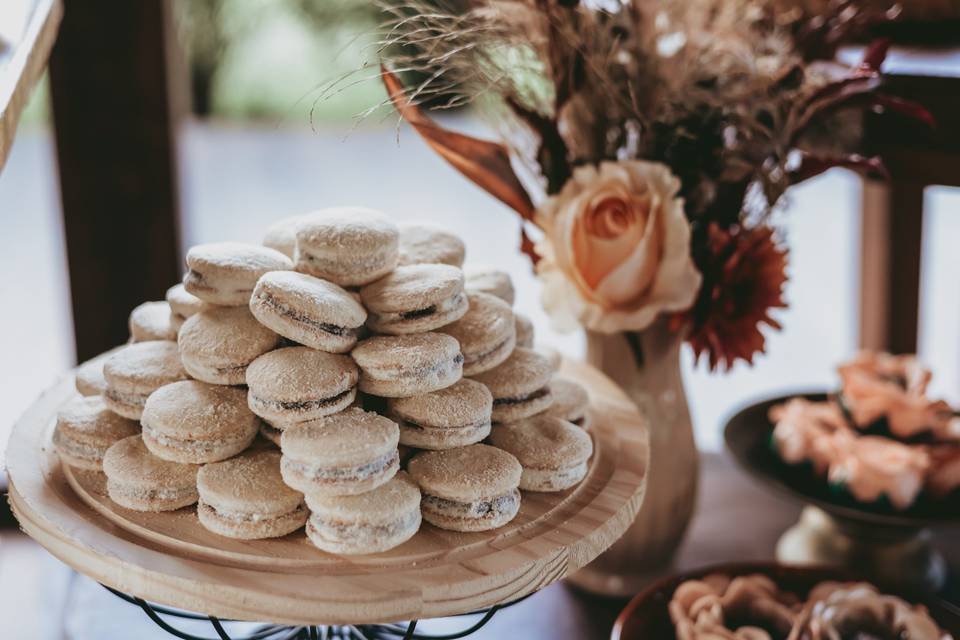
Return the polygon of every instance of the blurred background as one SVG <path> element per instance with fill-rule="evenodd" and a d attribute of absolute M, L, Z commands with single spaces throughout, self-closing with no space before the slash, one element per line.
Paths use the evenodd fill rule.
<path fill-rule="evenodd" d="M 502 264 L 513 273 L 519 291 L 517 307 L 535 319 L 539 340 L 576 356 L 582 353 L 581 336 L 554 333 L 539 306 L 539 288 L 527 261 L 516 251 L 516 216 L 463 179 L 433 153 L 387 109 L 362 119 L 357 116 L 386 97 L 373 72 L 361 73 L 335 91 L 323 91 L 330 81 L 376 59 L 374 36 L 378 13 L 371 5 L 353 0 L 178 0 L 173 3 L 176 34 L 189 81 L 182 99 L 188 101 L 190 114 L 179 125 L 176 145 L 183 245 L 216 240 L 258 241 L 267 225 L 281 217 L 327 206 L 357 204 L 383 209 L 400 219 L 429 219 L 459 232 L 467 241 L 469 262 Z M 711 374 L 686 354 L 685 373 L 700 444 L 705 449 L 719 449 L 721 421 L 737 406 L 758 395 L 832 383 L 834 364 L 857 349 L 860 241 L 860 179 L 842 170 L 834 170 L 790 192 L 790 206 L 781 221 L 791 250 L 788 310 L 778 314 L 785 330 L 769 333 L 767 352 L 751 367 L 740 364 L 729 375 Z M 12 423 L 38 393 L 75 363 L 55 148 L 50 125 L 49 87 L 45 79 L 32 98 L 0 183 L 0 295 L 7 312 L 0 318 L 3 359 L 17 365 L 0 388 L 0 440 L 4 441 Z M 960 253 L 953 248 L 960 235 L 960 189 L 932 186 L 926 190 L 919 350 L 935 371 L 934 390 L 953 402 L 960 400 Z M 469 110 L 442 114 L 450 127 L 482 134 L 486 125 Z M 894 56 L 892 63 L 910 65 L 911 59 Z"/>
<path fill-rule="evenodd" d="M 555 334 L 539 305 L 539 286 L 526 259 L 517 251 L 517 216 L 460 177 L 388 110 L 363 119 L 356 116 L 386 98 L 380 83 L 368 72 L 334 93 L 322 91 L 330 80 L 377 60 L 373 34 L 378 18 L 375 10 L 360 0 L 177 0 L 172 3 L 176 43 L 172 66 L 183 71 L 177 109 L 175 160 L 183 247 L 214 240 L 259 241 L 266 227 L 278 218 L 328 206 L 354 204 L 382 209 L 400 220 L 429 220 L 458 232 L 466 239 L 469 263 L 493 263 L 512 272 L 518 291 L 516 307 L 534 320 L 539 342 L 557 347 L 574 358 L 584 353 L 580 335 Z M 759 396 L 833 384 L 835 363 L 851 355 L 858 347 L 861 233 L 861 181 L 855 175 L 836 169 L 789 192 L 790 205 L 781 222 L 790 248 L 789 309 L 777 315 L 785 330 L 769 333 L 766 351 L 752 367 L 739 364 L 729 375 L 711 374 L 686 351 L 683 368 L 700 447 L 718 451 L 723 421 L 735 408 Z M 49 83 L 45 77 L 31 99 L 0 181 L 0 347 L 5 370 L 0 380 L 0 441 L 5 443 L 12 424 L 37 395 L 76 363 L 67 261 Z M 926 189 L 920 298 L 919 353 L 935 372 L 933 391 L 956 404 L 960 396 L 960 189 L 934 186 Z M 35 562 L 55 563 L 37 549 L 28 555 L 5 554 L 4 577 L 45 583 L 38 588 L 55 602 L 64 592 L 48 573 L 31 571 Z M 444 112 L 444 124 L 481 135 L 488 127 L 471 111 Z M 0 601 L 0 619 L 13 614 L 24 604 L 13 597 Z M 17 637 L 48 637 L 41 620 Z M 946 58 L 947 73 L 960 74 L 960 57 Z M 896 53 L 891 62 L 908 66 L 916 60 Z M 938 10 L 960 12 L 960 5 L 944 0 Z M 36 590 L 24 587 L 23 598 L 36 597 Z M 102 637 L 95 626 L 83 637 Z"/>

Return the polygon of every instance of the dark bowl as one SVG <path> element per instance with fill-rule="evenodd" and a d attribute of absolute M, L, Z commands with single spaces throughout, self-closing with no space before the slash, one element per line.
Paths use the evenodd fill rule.
<path fill-rule="evenodd" d="M 742 563 L 718 565 L 703 568 L 669 577 L 653 585 L 632 599 L 616 620 L 610 640 L 675 640 L 674 628 L 668 612 L 668 605 L 676 589 L 682 582 L 716 573 L 734 576 L 760 574 L 768 576 L 776 582 L 782 590 L 788 591 L 803 597 L 817 584 L 826 580 L 850 581 L 859 579 L 855 575 L 835 569 L 791 566 L 772 563 Z M 912 603 L 920 603 L 926 606 L 939 626 L 956 637 L 960 637 L 960 609 L 942 600 L 915 597 L 905 593 L 880 587 L 884 592 L 900 596 Z"/>
<path fill-rule="evenodd" d="M 761 401 L 745 407 L 730 418 L 724 429 L 725 444 L 740 466 L 758 481 L 794 499 L 815 505 L 835 517 L 864 524 L 910 529 L 960 522 L 960 491 L 942 499 L 923 494 L 906 510 L 897 510 L 885 501 L 867 504 L 858 501 L 846 491 L 830 486 L 826 479 L 816 474 L 810 465 L 792 465 L 785 463 L 771 445 L 771 436 L 774 426 L 767 416 L 770 407 L 796 397 L 802 397 L 817 402 L 827 399 L 827 393 L 797 393 Z"/>

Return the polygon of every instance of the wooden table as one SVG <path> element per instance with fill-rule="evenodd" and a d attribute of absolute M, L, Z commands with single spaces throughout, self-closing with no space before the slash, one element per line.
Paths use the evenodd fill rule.
<path fill-rule="evenodd" d="M 6 46 L 0 42 L 0 172 L 3 167 L 13 141 L 20 115 L 26 104 L 33 88 L 43 73 L 56 36 L 62 13 L 62 7 L 59 0 L 1 0 L 12 4 L 4 8 L 9 14 L 0 11 L 0 15 L 13 15 L 15 4 L 23 4 L 25 20 L 22 30 L 18 27 L 9 35 L 14 41 Z"/>

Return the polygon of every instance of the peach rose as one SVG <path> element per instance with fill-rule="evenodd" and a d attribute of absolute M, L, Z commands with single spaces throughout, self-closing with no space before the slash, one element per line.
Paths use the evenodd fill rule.
<path fill-rule="evenodd" d="M 543 303 L 558 330 L 570 330 L 579 326 L 606 333 L 647 328 L 661 312 L 682 311 L 693 303 L 702 280 L 690 256 L 690 233 L 682 199 L 677 197 L 679 181 L 664 164 L 632 160 L 578 168 L 559 193 L 546 201 L 537 211 L 536 222 L 546 233 L 535 249 L 542 259 L 536 268 L 543 281 Z"/>

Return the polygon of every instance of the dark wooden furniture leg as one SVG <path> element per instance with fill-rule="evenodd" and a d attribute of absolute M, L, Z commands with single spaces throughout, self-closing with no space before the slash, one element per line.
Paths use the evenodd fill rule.
<path fill-rule="evenodd" d="M 172 87 L 173 36 L 170 0 L 137 0 L 129 3 L 110 0 L 65 0 L 64 21 L 50 61 L 51 87 L 74 320 L 77 357 L 81 361 L 127 340 L 126 320 L 131 309 L 142 301 L 162 299 L 165 289 L 177 280 L 180 274 L 178 200 L 174 145 L 175 103 Z"/>
<path fill-rule="evenodd" d="M 863 192 L 862 223 L 860 331 L 860 347 L 867 349 L 887 350 L 896 353 L 915 353 L 917 345 L 919 296 L 921 265 L 924 194 L 924 182 L 895 180 L 889 183 L 865 181 Z"/>

